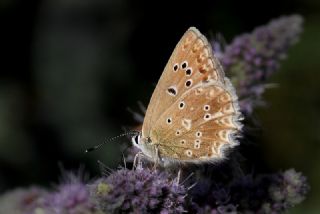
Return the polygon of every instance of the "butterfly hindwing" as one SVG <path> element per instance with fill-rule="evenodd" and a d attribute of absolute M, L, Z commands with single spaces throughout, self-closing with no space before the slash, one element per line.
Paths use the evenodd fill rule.
<path fill-rule="evenodd" d="M 195 87 L 191 89 L 172 105 L 163 115 L 160 120 L 155 126 L 159 144 L 159 149 L 164 157 L 171 159 L 177 159 L 183 161 L 190 161 L 194 162 L 201 161 L 213 161 L 217 159 L 222 159 L 224 155 L 224 149 L 238 145 L 234 135 L 241 129 L 241 124 L 238 122 L 240 114 L 238 108 L 236 98 L 231 88 L 213 81 Z M 168 123 L 167 118 L 172 120 Z"/>

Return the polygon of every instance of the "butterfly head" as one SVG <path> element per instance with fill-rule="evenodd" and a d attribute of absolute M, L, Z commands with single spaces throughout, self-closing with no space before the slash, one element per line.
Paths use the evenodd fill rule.
<path fill-rule="evenodd" d="M 131 137 L 133 138 L 131 139 L 134 146 L 139 147 L 139 146 L 141 143 L 141 133 L 139 133 L 137 134 Z"/>
<path fill-rule="evenodd" d="M 140 149 L 144 154 L 151 158 L 154 157 L 155 153 L 155 146 L 152 142 L 151 138 L 149 137 L 144 137 L 143 138 L 142 133 L 138 133 L 132 137 L 132 141 L 133 145 Z"/>

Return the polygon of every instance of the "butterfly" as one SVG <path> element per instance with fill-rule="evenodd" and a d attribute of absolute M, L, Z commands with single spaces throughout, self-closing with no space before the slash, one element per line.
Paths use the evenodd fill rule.
<path fill-rule="evenodd" d="M 132 143 L 141 150 L 140 154 L 162 165 L 169 165 L 175 163 L 195 163 L 216 162 L 224 159 L 229 148 L 232 148 L 239 144 L 237 138 L 242 128 L 241 122 L 242 118 L 239 108 L 238 101 L 235 90 L 230 81 L 225 75 L 222 67 L 218 60 L 214 55 L 211 46 L 205 37 L 194 27 L 190 27 L 182 37 L 176 46 L 159 80 L 150 100 L 142 126 L 142 131 L 132 137 Z"/>

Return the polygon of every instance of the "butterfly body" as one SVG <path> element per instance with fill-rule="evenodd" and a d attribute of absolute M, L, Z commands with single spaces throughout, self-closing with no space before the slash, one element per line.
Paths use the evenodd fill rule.
<path fill-rule="evenodd" d="M 230 81 L 225 76 L 222 68 L 218 60 L 214 56 L 210 45 L 205 37 L 195 28 L 191 27 L 180 40 L 168 62 L 152 96 L 145 117 L 140 135 L 133 138 L 134 145 L 138 147 L 144 155 L 155 161 L 164 164 L 168 164 L 176 162 L 189 162 L 194 163 L 211 162 L 222 160 L 225 156 L 226 149 L 231 148 L 239 144 L 236 138 L 241 129 L 241 115 L 239 110 L 237 97 Z"/>

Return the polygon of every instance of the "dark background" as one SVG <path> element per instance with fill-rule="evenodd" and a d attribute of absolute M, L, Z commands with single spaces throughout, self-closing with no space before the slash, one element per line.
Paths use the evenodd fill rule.
<path fill-rule="evenodd" d="M 121 161 L 122 154 L 118 144 L 125 146 L 131 144 L 125 137 L 92 153 L 84 154 L 85 148 L 99 143 L 107 138 L 123 133 L 123 126 L 130 126 L 135 124 L 131 114 L 127 111 L 128 107 L 138 112 L 137 100 L 147 104 L 156 83 L 174 47 L 184 32 L 191 26 L 195 26 L 211 39 L 220 31 L 229 43 L 235 35 L 245 32 L 250 32 L 254 27 L 267 23 L 270 19 L 299 12 L 305 19 L 304 31 L 299 43 L 290 50 L 289 57 L 270 81 L 279 84 L 278 88 L 270 90 L 264 96 L 269 105 L 254 112 L 254 118 L 261 121 L 256 145 L 269 168 L 275 171 L 292 167 L 308 176 L 312 189 L 304 203 L 291 212 L 296 213 L 314 213 L 320 210 L 320 163 L 320 76 L 319 72 L 320 66 L 320 2 L 316 0 L 297 1 L 280 0 L 246 1 L 178 1 L 72 0 L 40 0 L 34 1 L 0 0 L 1 41 L 0 88 L 0 192 L 14 187 L 35 184 L 49 186 L 58 180 L 60 175 L 59 162 L 67 169 L 77 169 L 82 163 L 91 175 L 96 176 L 100 173 L 96 161 L 100 160 L 114 169 Z"/>

